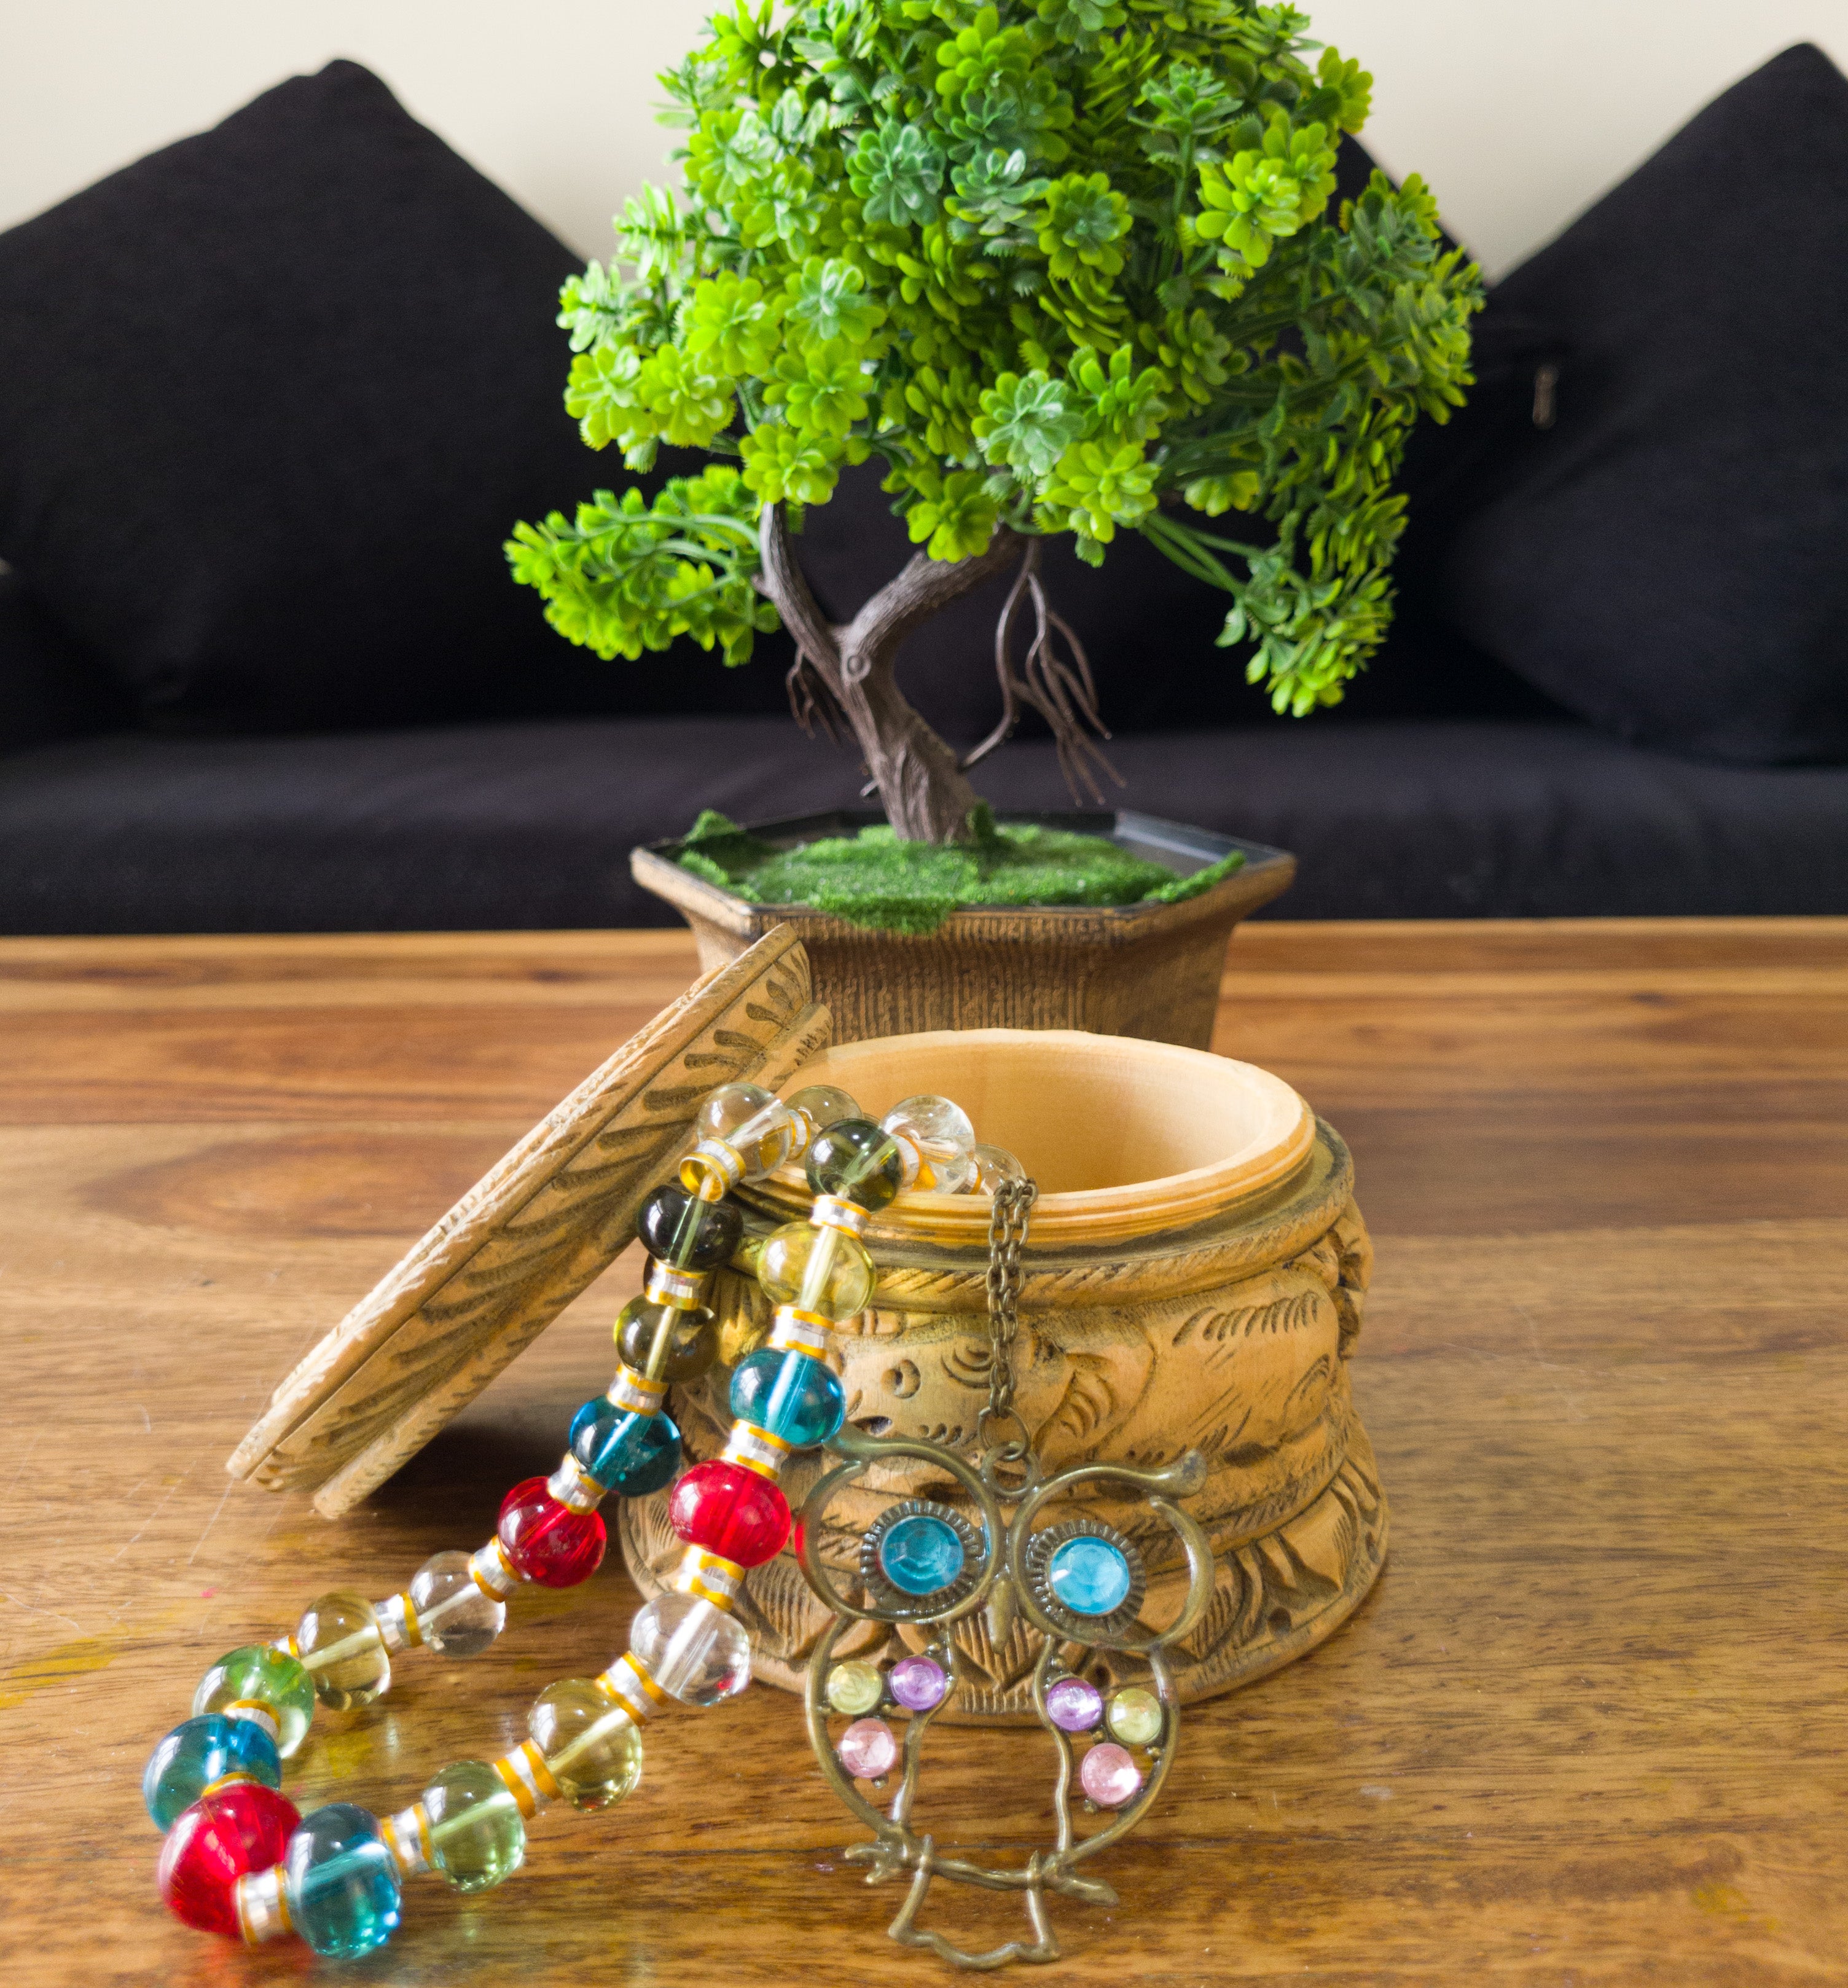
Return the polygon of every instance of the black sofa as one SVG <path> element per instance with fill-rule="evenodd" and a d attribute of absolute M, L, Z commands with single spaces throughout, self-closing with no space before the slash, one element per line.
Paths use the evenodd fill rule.
<path fill-rule="evenodd" d="M 861 785 L 850 756 L 797 732 L 782 705 L 783 638 L 736 672 L 698 653 L 601 664 L 552 637 L 498 565 L 504 524 L 621 476 L 581 450 L 556 404 L 563 343 L 546 320 L 569 253 L 405 116 L 375 78 L 336 63 L 0 240 L 0 549 L 17 570 L 0 575 L 0 931 L 91 933 L 546 928 L 673 922 L 628 877 L 627 852 L 714 806 L 744 820 L 849 803 Z M 1607 308 L 1655 206 L 1699 197 L 1702 173 L 1738 175 L 1758 124 L 1789 125 L 1792 99 L 1841 134 L 1811 220 L 1820 254 L 1848 215 L 1848 86 L 1815 50 L 1794 50 L 1711 107 L 1642 172 L 1495 293 L 1481 323 L 1481 388 L 1464 419 L 1418 441 L 1400 631 L 1342 708 L 1302 722 L 1273 718 L 1211 638 L 1222 605 L 1133 540 L 1099 574 L 1063 558 L 1049 575 L 1097 660 L 1123 804 L 1295 850 L 1300 879 L 1272 915 L 1325 918 L 1848 912 L 1848 643 L 1829 614 L 1755 605 L 1744 634 L 1716 624 L 1732 583 L 1684 504 L 1654 519 L 1651 491 L 1720 476 L 1677 429 L 1632 467 L 1636 519 L 1594 514 L 1593 535 L 1634 544 L 1633 601 L 1609 577 L 1560 604 L 1592 562 L 1566 497 L 1595 486 L 1665 366 L 1700 372 L 1701 353 L 1658 354 Z M 310 252 L 350 286 L 340 315 L 319 328 L 272 315 L 266 278 L 228 307 L 225 262 L 196 251 L 208 224 L 270 243 L 340 196 L 330 160 L 366 190 L 367 228 L 289 246 L 291 277 Z M 907 688 L 948 737 L 972 742 L 988 723 L 992 594 L 964 603 L 906 658 Z M 844 612 L 908 551 L 866 473 L 811 520 L 803 553 L 826 606 Z M 1823 376 L 1800 414 L 1819 437 L 1813 482 L 1789 530 L 1761 543 L 1796 547 L 1832 587 L 1848 565 L 1848 393 Z M 404 334 L 417 316 L 415 236 L 434 290 L 475 255 L 485 313 L 460 355 Z M 977 783 L 1002 809 L 1069 807 L 1047 739 L 1027 732 L 981 768 Z M 311 401 L 230 390 L 243 338 L 323 370 Z M 390 564 L 391 504 L 421 519 L 454 492 L 475 504 L 465 539 Z M 360 326 L 392 394 L 313 452 L 354 371 L 336 356 Z M 1782 271 L 1745 272 L 1761 291 L 1802 287 L 1819 321 L 1848 299 L 1839 265 L 1818 294 L 1807 243 L 1779 237 Z M 263 478 L 248 529 L 218 514 L 219 483 L 269 449 L 291 459 L 292 482 Z M 70 289 L 102 259 L 140 320 L 100 328 Z M 417 405 L 434 377 L 476 454 L 451 461 Z M 1704 584 L 1721 600 L 1663 661 L 1657 635 Z M 163 281 L 191 255 L 211 303 Z M 1834 368 L 1833 317 L 1813 340 L 1818 375 Z M 454 242 L 430 247 L 431 202 L 453 222 Z M 133 528 L 112 524 L 110 499 L 132 487 Z M 131 348 L 144 382 L 131 399 L 121 378 Z M 1699 258 L 1722 226 L 1707 202 Z M 1725 317 L 1695 296 L 1689 323 Z"/>

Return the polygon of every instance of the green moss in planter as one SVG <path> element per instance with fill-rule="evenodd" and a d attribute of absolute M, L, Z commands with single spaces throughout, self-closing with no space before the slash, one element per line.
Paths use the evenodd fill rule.
<path fill-rule="evenodd" d="M 921 935 L 934 932 L 954 910 L 962 906 L 1099 907 L 1181 901 L 1202 893 L 1244 865 L 1239 851 L 1185 877 L 1132 854 L 1107 839 L 1027 824 L 997 825 L 985 806 L 971 817 L 975 837 L 967 844 L 944 845 L 901 840 L 888 826 L 865 827 L 852 837 L 826 837 L 791 850 L 779 849 L 748 833 L 715 810 L 703 812 L 681 846 L 680 867 L 755 904 L 803 904 L 863 928 Z"/>

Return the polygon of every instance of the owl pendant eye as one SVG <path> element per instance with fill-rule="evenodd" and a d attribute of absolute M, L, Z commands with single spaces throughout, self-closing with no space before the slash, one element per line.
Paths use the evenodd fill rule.
<path fill-rule="evenodd" d="M 817 1483 L 802 1506 L 796 1533 L 805 1578 L 833 1618 L 809 1657 L 804 1692 L 809 1735 L 822 1773 L 837 1797 L 873 1834 L 845 1854 L 869 1867 L 870 1883 L 908 1878 L 907 1897 L 887 1929 L 892 1939 L 974 1969 L 1058 1958 L 1060 1950 L 1048 1912 L 1049 1895 L 1112 1905 L 1114 1891 L 1078 1867 L 1133 1827 L 1157 1797 L 1178 1743 L 1179 1704 L 1165 1650 L 1195 1626 L 1212 1597 L 1215 1565 L 1201 1528 L 1171 1500 L 1201 1489 L 1206 1466 L 1194 1452 L 1159 1471 L 1085 1465 L 1042 1482 L 1032 1469 L 1005 1490 L 954 1452 L 924 1440 L 873 1438 L 848 1425 L 830 1445 L 844 1459 Z M 963 1681 L 950 1630 L 978 1608 L 995 1603 L 1024 1618 L 1044 1639 L 1032 1680 L 1033 1708 L 1056 1747 L 1055 1841 L 1017 1866 L 984 1865 L 945 1851 L 912 1826 L 927 1729 L 938 1712 L 954 1708 Z M 926 1464 L 966 1493 L 968 1506 L 911 1497 L 894 1503 L 864 1533 L 856 1570 L 858 1601 L 841 1594 L 817 1554 L 827 1507 L 839 1493 L 876 1466 Z M 1058 1517 L 1048 1511 L 1078 1488 L 1107 1483 L 1117 1494 L 1140 1493 L 1147 1510 L 1177 1535 L 1188 1560 L 1188 1590 L 1179 1617 L 1160 1633 L 1145 1633 L 1137 1619 L 1147 1587 L 1143 1554 L 1128 1535 L 1087 1516 Z M 1031 1936 L 972 1954 L 917 1921 L 937 1878 L 1022 1894 Z M 863 1621 L 906 1625 L 926 1635 L 927 1648 L 882 1665 L 833 1655 L 842 1633 Z M 1150 1681 L 1105 1692 L 1059 1658 L 1074 1645 L 1144 1658 Z M 1012 1778 L 1025 1770 L 1011 1735 L 994 1749 Z M 1090 1813 L 1108 1819 L 1083 1836 L 1077 1820 Z"/>

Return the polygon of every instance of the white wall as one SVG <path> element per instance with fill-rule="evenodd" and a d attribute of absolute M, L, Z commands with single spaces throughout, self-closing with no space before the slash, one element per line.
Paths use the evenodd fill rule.
<path fill-rule="evenodd" d="M 603 252 L 609 212 L 645 177 L 660 171 L 668 139 L 649 119 L 655 73 L 684 49 L 713 0 L 0 0 L 0 228 L 24 218 L 164 142 L 208 125 L 280 78 L 347 54 L 381 73 L 410 109 L 587 255 Z M 1320 34 L 1374 71 L 1376 113 L 1367 137 L 1394 171 L 1421 171 L 1436 189 L 1450 223 L 1495 272 L 1545 239 L 1727 83 L 1796 39 L 1814 39 L 1848 68 L 1848 0 L 1306 0 Z"/>

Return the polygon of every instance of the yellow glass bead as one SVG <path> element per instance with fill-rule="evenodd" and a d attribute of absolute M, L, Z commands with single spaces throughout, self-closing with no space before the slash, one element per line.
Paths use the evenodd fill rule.
<path fill-rule="evenodd" d="M 877 1276 L 872 1258 L 861 1242 L 836 1229 L 816 1227 L 804 1221 L 781 1227 L 765 1239 L 758 1257 L 758 1272 L 761 1286 L 773 1306 L 787 1304 L 836 1321 L 850 1319 L 864 1310 L 872 1299 Z"/>
<path fill-rule="evenodd" d="M 363 1596 L 352 1591 L 335 1591 L 318 1598 L 302 1615 L 295 1635 L 298 1655 L 313 1679 L 317 1697 L 332 1709 L 343 1710 L 370 1704 L 390 1687 L 390 1665 L 373 1604 Z"/>
<path fill-rule="evenodd" d="M 883 1679 L 877 1666 L 864 1660 L 848 1660 L 832 1666 L 826 1680 L 826 1696 L 830 1709 L 848 1716 L 859 1716 L 877 1709 L 883 1696 Z"/>
<path fill-rule="evenodd" d="M 620 1800 L 634 1788 L 641 1776 L 643 1751 L 640 1736 L 631 1718 L 591 1680 L 574 1678 L 553 1683 L 539 1696 L 529 1712 L 529 1730 L 563 1798 L 581 1810 L 596 1810 Z"/>
<path fill-rule="evenodd" d="M 1110 1735 L 1126 1746 L 1140 1747 L 1150 1746 L 1160 1737 L 1164 1721 L 1160 1702 L 1153 1693 L 1140 1687 L 1130 1686 L 1113 1692 L 1106 1706 L 1106 1720 Z"/>

